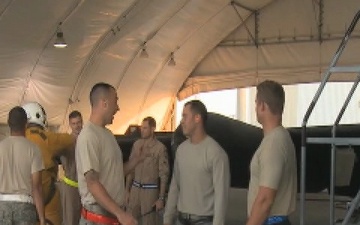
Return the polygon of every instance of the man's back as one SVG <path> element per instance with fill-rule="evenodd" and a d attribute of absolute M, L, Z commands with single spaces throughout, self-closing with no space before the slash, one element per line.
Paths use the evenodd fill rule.
<path fill-rule="evenodd" d="M 30 142 L 25 137 L 19 136 L 11 136 L 6 138 L 0 142 L 0 176 L 1 180 L 0 185 L 0 194 L 22 194 L 31 195 L 31 174 L 35 172 L 40 171 L 43 167 L 42 161 L 41 154 L 37 146 Z"/>

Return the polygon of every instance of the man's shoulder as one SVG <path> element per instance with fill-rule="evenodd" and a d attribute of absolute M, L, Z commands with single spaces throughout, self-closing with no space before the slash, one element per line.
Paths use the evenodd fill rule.
<path fill-rule="evenodd" d="M 160 148 L 165 148 L 166 150 L 166 146 L 163 144 L 164 143 L 155 138 L 156 146 L 158 146 Z"/>
<path fill-rule="evenodd" d="M 98 135 L 99 133 L 99 131 L 93 126 L 89 123 L 85 124 L 80 133 L 78 136 L 78 140 L 80 138 L 93 137 Z"/>
<path fill-rule="evenodd" d="M 221 146 L 215 139 L 208 135 L 205 140 L 210 148 L 210 149 L 214 149 L 216 151 L 224 151 L 224 150 Z"/>
<path fill-rule="evenodd" d="M 138 139 L 133 143 L 133 147 L 139 147 L 143 145 L 144 144 L 144 140 L 140 138 Z"/>
<path fill-rule="evenodd" d="M 36 151 L 40 151 L 38 145 L 34 143 L 28 139 L 24 137 L 18 137 L 11 136 L 7 137 L 0 142 L 0 145 L 2 145 L 2 147 L 15 144 L 15 143 L 23 149 L 27 149 L 33 152 Z"/>

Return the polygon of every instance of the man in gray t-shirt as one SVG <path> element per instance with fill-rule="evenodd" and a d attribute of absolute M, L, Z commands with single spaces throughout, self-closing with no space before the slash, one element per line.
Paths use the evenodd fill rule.
<path fill-rule="evenodd" d="M 250 181 L 248 195 L 248 217 L 247 225 L 289 225 L 288 215 L 295 211 L 297 188 L 297 176 L 295 148 L 288 131 L 282 125 L 282 115 L 285 99 L 285 94 L 281 85 L 273 81 L 264 81 L 257 86 L 256 109 L 257 120 L 263 126 L 264 137 L 259 147 L 256 151 L 252 159 L 250 167 Z"/>
<path fill-rule="evenodd" d="M 207 225 L 211 224 L 218 225 L 224 225 L 227 205 L 230 182 L 230 177 L 228 157 L 226 153 L 218 143 L 206 133 L 205 127 L 207 116 L 207 111 L 203 103 L 197 100 L 193 100 L 185 104 L 182 116 L 181 124 L 184 135 L 188 137 L 177 149 L 174 165 L 174 169 L 168 196 L 164 217 L 164 225 L 168 225 L 173 224 L 173 220 L 175 219 L 176 211 L 178 211 L 178 218 L 177 222 L 183 225 L 190 224 L 197 224 Z"/>

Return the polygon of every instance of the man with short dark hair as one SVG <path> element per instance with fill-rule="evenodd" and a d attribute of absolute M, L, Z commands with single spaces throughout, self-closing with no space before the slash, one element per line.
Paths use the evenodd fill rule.
<path fill-rule="evenodd" d="M 295 211 L 297 188 L 297 176 L 295 148 L 288 131 L 282 125 L 282 116 L 285 100 L 285 93 L 283 88 L 279 83 L 272 81 L 264 81 L 257 86 L 256 105 L 256 113 L 258 122 L 262 125 L 263 129 L 264 137 L 253 157 L 251 162 L 250 169 L 251 174 L 248 195 L 248 217 L 247 225 L 289 225 L 288 215 Z"/>
<path fill-rule="evenodd" d="M 97 83 L 92 88 L 90 94 L 91 113 L 89 121 L 83 128 L 77 140 L 76 149 L 76 161 L 78 178 L 79 190 L 81 198 L 82 208 L 80 223 L 82 225 L 109 224 L 136 225 L 137 221 L 131 214 L 127 213 L 123 210 L 125 192 L 124 179 L 124 175 L 132 171 L 137 164 L 146 158 L 141 149 L 134 153 L 133 156 L 127 163 L 123 164 L 122 152 L 112 132 L 104 126 L 112 123 L 115 115 L 119 110 L 117 93 L 115 88 L 111 85 L 106 83 Z"/>
<path fill-rule="evenodd" d="M 44 168 L 41 153 L 37 146 L 25 138 L 25 131 L 27 123 L 27 115 L 23 108 L 17 106 L 10 110 L 8 118 L 8 124 L 10 128 L 10 136 L 0 142 L 0 217 L 0 225 L 7 225 L 17 224 L 26 225 L 35 225 L 38 215 L 41 225 L 45 225 L 44 205 L 43 202 L 41 180 L 41 172 Z"/>
<path fill-rule="evenodd" d="M 207 111 L 205 105 L 201 101 L 195 100 L 186 103 L 183 109 L 181 124 L 183 134 L 189 138 L 180 144 L 176 152 L 173 174 L 169 191 L 164 217 L 164 225 L 173 224 L 177 210 L 178 214 L 177 222 L 183 225 L 193 224 L 212 225 L 224 225 L 230 184 L 230 173 L 228 157 L 226 153 L 218 143 L 206 133 Z"/>
<path fill-rule="evenodd" d="M 64 175 L 60 183 L 60 192 L 61 198 L 63 225 L 78 225 L 80 218 L 81 206 L 80 197 L 78 189 L 77 176 L 76 170 L 75 155 L 75 150 L 73 151 L 69 151 L 64 155 L 60 158 L 64 171 Z M 68 117 L 69 121 L 69 125 L 71 129 L 71 135 L 76 139 L 80 132 L 83 126 L 83 121 L 82 116 L 80 112 L 75 110 L 70 113 Z"/>
<path fill-rule="evenodd" d="M 165 197 L 165 193 L 169 175 L 169 167 L 168 156 L 166 148 L 161 142 L 157 140 L 154 133 L 156 128 L 156 120 L 152 117 L 147 117 L 143 119 L 141 126 L 141 139 L 137 140 L 133 145 L 132 152 L 136 152 L 137 150 L 142 148 L 144 152 L 152 156 L 148 157 L 142 162 L 137 165 L 133 173 L 128 174 L 126 182 L 127 197 L 129 197 L 127 210 L 134 216 L 141 219 L 142 225 L 155 225 L 157 217 L 156 212 L 162 210 L 164 206 Z"/>

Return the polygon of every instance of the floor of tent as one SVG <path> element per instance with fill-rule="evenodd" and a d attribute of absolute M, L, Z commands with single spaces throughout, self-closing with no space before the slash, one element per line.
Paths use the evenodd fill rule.
<path fill-rule="evenodd" d="M 324 192 L 313 194 L 306 194 L 305 213 L 305 225 L 330 225 L 329 212 L 329 197 L 328 193 L 324 191 Z M 229 205 L 227 210 L 226 221 L 226 225 L 235 225 L 246 224 L 247 214 L 247 190 L 245 189 L 231 188 L 229 195 Z M 335 219 L 343 219 L 347 211 L 346 208 L 347 203 L 351 201 L 352 199 L 348 197 L 340 196 L 335 196 Z M 298 195 L 297 208 L 295 213 L 290 216 L 290 221 L 292 225 L 300 225 L 300 195 Z M 157 225 L 162 225 L 162 219 L 160 215 L 157 221 Z M 360 225 L 360 219 L 355 223 L 349 223 L 349 225 Z M 356 215 L 360 218 L 360 212 Z M 336 225 L 340 225 L 342 223 L 336 223 Z M 142 223 L 139 220 L 139 225 Z"/>
<path fill-rule="evenodd" d="M 311 194 L 306 194 L 305 223 L 307 225 L 321 225 L 330 224 L 329 215 L 329 196 L 327 192 L 321 192 L 323 193 Z M 226 225 L 234 225 L 245 224 L 247 216 L 247 189 L 238 189 L 232 188 L 230 192 L 229 205 L 227 213 Z M 335 219 L 341 219 L 345 217 L 346 211 L 346 203 L 352 200 L 349 197 L 337 196 L 335 198 Z M 300 225 L 300 196 L 299 194 L 297 207 L 296 211 L 290 218 L 292 225 Z"/>

